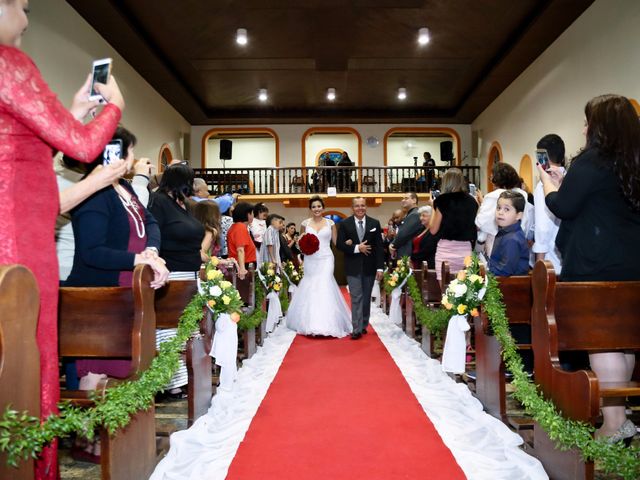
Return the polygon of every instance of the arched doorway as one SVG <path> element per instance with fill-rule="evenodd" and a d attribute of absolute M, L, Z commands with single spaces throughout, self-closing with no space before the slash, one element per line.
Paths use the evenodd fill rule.
<path fill-rule="evenodd" d="M 520 162 L 519 175 L 524 181 L 527 186 L 529 191 L 533 193 L 533 167 L 531 158 L 528 154 L 524 154 Z"/>
<path fill-rule="evenodd" d="M 494 165 L 502 160 L 503 158 L 501 146 L 498 141 L 493 141 L 489 149 L 487 160 L 487 192 L 493 191 L 494 189 L 490 179 L 491 179 L 491 175 Z"/>
<path fill-rule="evenodd" d="M 158 172 L 162 172 L 170 164 L 173 159 L 173 155 L 170 148 L 168 144 L 164 143 L 161 147 L 159 152 L 157 166 L 158 164 Z"/>
<path fill-rule="evenodd" d="M 327 185 L 336 186 L 339 191 L 349 191 L 355 188 L 360 191 L 362 178 L 362 138 L 358 131 L 350 127 L 336 126 L 338 127 L 311 127 L 304 132 L 301 139 L 302 156 L 301 161 L 303 172 L 304 182 L 310 182 L 314 191 L 320 190 L 324 191 Z M 307 166 L 311 167 L 318 160 L 320 152 L 327 151 L 342 151 L 347 153 L 354 164 L 354 172 L 338 171 L 335 175 L 323 180 L 322 173 L 314 170 L 306 170 Z"/>

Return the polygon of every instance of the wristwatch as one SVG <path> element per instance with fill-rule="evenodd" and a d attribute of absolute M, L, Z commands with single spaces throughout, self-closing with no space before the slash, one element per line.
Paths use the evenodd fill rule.
<path fill-rule="evenodd" d="M 157 248 L 153 246 L 149 246 L 148 248 L 147 246 L 145 250 L 150 250 L 156 253 L 157 254 L 159 254 L 159 252 Z"/>

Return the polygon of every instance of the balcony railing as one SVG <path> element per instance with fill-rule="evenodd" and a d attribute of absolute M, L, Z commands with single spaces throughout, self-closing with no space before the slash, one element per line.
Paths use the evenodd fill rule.
<path fill-rule="evenodd" d="M 243 194 L 264 195 L 326 192 L 329 187 L 335 187 L 338 193 L 388 193 L 409 191 L 426 192 L 439 188 L 440 178 L 449 167 L 422 167 L 408 166 L 406 167 L 315 167 L 271 168 L 195 169 L 196 176 L 204 179 L 208 183 L 210 194 L 217 195 L 228 192 L 237 192 Z M 478 185 L 480 180 L 480 166 L 459 166 L 469 182 Z"/>

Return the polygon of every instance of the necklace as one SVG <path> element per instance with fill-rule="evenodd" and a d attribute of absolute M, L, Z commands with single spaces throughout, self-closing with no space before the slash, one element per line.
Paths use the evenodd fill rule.
<path fill-rule="evenodd" d="M 123 197 L 122 195 L 118 194 L 119 197 L 125 209 L 129 215 L 133 220 L 138 238 L 144 238 L 146 234 L 145 226 L 144 221 L 141 216 L 136 206 L 136 205 L 132 199 L 128 200 Z"/>

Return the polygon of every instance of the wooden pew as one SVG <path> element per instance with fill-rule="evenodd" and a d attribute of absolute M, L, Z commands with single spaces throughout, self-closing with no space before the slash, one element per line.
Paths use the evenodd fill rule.
<path fill-rule="evenodd" d="M 474 318 L 474 328 L 476 359 L 476 395 L 488 413 L 508 423 L 506 411 L 506 395 L 505 366 L 502 358 L 500 345 L 494 336 L 486 313 L 480 308 L 480 316 Z M 532 301 L 531 276 L 496 277 L 503 296 L 503 300 L 510 326 L 524 326 L 530 330 Z M 519 350 L 531 350 L 531 343 L 518 344 Z M 484 269 L 481 267 L 481 275 L 485 275 Z M 519 428 L 523 427 L 520 422 Z"/>
<path fill-rule="evenodd" d="M 210 354 L 214 331 L 214 323 L 209 310 L 205 308 L 205 313 L 201 322 L 199 331 L 194 333 L 185 346 L 185 360 L 188 376 L 187 398 L 188 412 L 188 426 L 192 425 L 196 419 L 207 413 L 213 393 L 212 382 L 212 360 Z M 156 328 L 178 328 L 179 319 L 187 305 L 198 291 L 195 279 L 187 281 L 173 281 L 155 291 Z"/>
<path fill-rule="evenodd" d="M 557 355 L 562 351 L 581 351 L 640 350 L 640 325 L 637 320 L 640 309 L 640 282 L 557 282 L 551 264 L 539 261 L 535 265 L 532 282 L 533 288 L 532 333 L 536 381 L 545 397 L 551 399 L 565 417 L 594 424 L 599 414 L 600 399 L 604 397 L 619 397 L 640 396 L 640 382 L 633 381 L 610 384 L 600 382 L 592 370 L 564 371 Z M 534 442 L 533 451 L 554 479 L 591 479 L 595 476 L 593 462 L 584 463 L 575 451 L 560 452 L 537 423 L 534 429 Z"/>
<path fill-rule="evenodd" d="M 150 266 L 139 265 L 134 270 L 132 288 L 120 287 L 81 288 L 69 287 L 60 288 L 59 317 L 59 351 L 61 357 L 131 359 L 131 368 L 127 380 L 136 380 L 150 365 L 155 355 L 155 332 L 154 291 L 148 286 L 153 276 Z M 154 405 L 147 410 L 139 412 L 132 417 L 128 426 L 111 436 L 104 428 L 100 430 L 102 479 L 124 480 L 148 478 L 155 466 L 156 455 Z M 89 406 L 93 404 L 88 391 L 63 391 L 61 393 L 62 398 L 80 406 Z M 109 378 L 101 382 L 95 394 L 103 394 L 106 388 L 116 385 L 123 380 Z"/>
<path fill-rule="evenodd" d="M 251 264 L 244 279 L 238 278 L 234 271 L 231 280 L 238 291 L 245 305 L 245 313 L 251 313 L 255 307 L 255 267 Z M 243 331 L 241 332 L 242 338 L 243 352 L 241 358 L 244 359 L 250 358 L 255 354 L 258 343 L 257 331 L 263 332 L 264 326 L 264 321 L 259 328 Z M 261 309 L 261 306 L 256 307 Z"/>
<path fill-rule="evenodd" d="M 39 308 L 39 291 L 33 274 L 25 267 L 20 265 L 0 266 L 0 308 L 3 312 L 0 316 L 0 413 L 4 413 L 7 406 L 20 412 L 25 411 L 36 417 L 40 417 L 40 358 L 36 340 L 36 330 Z M 0 454 L 0 479 L 29 480 L 34 479 L 34 459 L 20 461 L 18 468 L 8 467 L 6 455 Z"/>
<path fill-rule="evenodd" d="M 437 275 L 436 270 L 428 270 L 426 263 L 423 263 L 422 276 L 422 282 L 421 286 L 423 301 L 428 308 L 439 309 L 440 307 L 442 296 L 442 291 L 441 284 L 437 279 Z M 435 356 L 434 343 L 434 339 L 431 333 L 425 325 L 421 325 L 422 332 L 421 341 L 421 348 L 431 357 Z"/>

